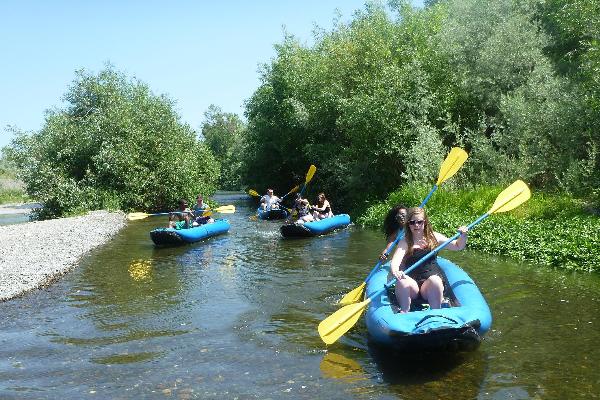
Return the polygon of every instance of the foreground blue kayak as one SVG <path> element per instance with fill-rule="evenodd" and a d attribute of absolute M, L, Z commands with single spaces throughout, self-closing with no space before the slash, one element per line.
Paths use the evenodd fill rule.
<path fill-rule="evenodd" d="M 187 229 L 183 229 L 177 230 L 173 228 L 158 228 L 151 231 L 150 234 L 152 241 L 158 246 L 173 246 L 193 243 L 209 237 L 225 233 L 229 230 L 230 226 L 229 221 L 225 219 L 218 219 L 214 222 Z"/>
<path fill-rule="evenodd" d="M 275 220 L 284 219 L 288 217 L 289 216 L 289 212 L 287 209 L 283 208 L 279 209 L 263 210 L 260 206 L 257 210 L 258 217 L 263 220 Z"/>
<path fill-rule="evenodd" d="M 438 257 L 437 262 L 446 275 L 450 286 L 448 293 L 449 304 L 444 304 L 441 309 L 432 310 L 417 301 L 411 306 L 411 312 L 399 313 L 393 290 L 383 290 L 382 294 L 373 298 L 366 314 L 366 323 L 370 338 L 374 343 L 402 351 L 452 351 L 471 350 L 478 346 L 483 336 L 491 328 L 492 316 L 487 303 L 473 280 L 460 268 L 449 260 Z M 366 293 L 367 297 L 381 290 L 387 282 L 390 265 L 386 263 L 367 283 Z"/>
<path fill-rule="evenodd" d="M 311 237 L 325 234 L 334 230 L 344 228 L 350 224 L 351 220 L 349 214 L 340 214 L 332 217 L 312 222 L 307 222 L 303 224 L 288 224 L 281 226 L 280 230 L 283 236 L 287 238 L 292 237 Z"/>

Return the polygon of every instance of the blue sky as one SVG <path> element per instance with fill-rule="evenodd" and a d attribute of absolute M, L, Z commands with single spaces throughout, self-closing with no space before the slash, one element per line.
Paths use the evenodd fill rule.
<path fill-rule="evenodd" d="M 209 104 L 219 105 L 225 112 L 243 113 L 243 103 L 259 85 L 258 66 L 274 57 L 273 45 L 282 41 L 284 28 L 309 46 L 312 42 L 312 31 L 315 24 L 326 29 L 330 29 L 338 9 L 344 21 L 348 21 L 355 10 L 363 8 L 364 0 L 242 0 L 160 2 L 156 1 L 65 1 L 36 1 L 2 0 L 0 4 L 0 133 L 0 147 L 10 143 L 11 135 L 4 129 L 9 124 L 24 130 L 39 130 L 43 124 L 45 110 L 62 105 L 61 100 L 79 68 L 97 73 L 108 62 L 128 76 L 137 78 L 148 84 L 155 94 L 166 94 L 177 102 L 177 110 L 185 122 L 198 129 Z M 422 0 L 412 2 L 421 6 Z"/>

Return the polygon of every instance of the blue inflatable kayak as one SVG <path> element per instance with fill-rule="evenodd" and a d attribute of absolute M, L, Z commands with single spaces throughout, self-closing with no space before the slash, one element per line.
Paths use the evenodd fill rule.
<path fill-rule="evenodd" d="M 311 237 L 325 234 L 334 230 L 344 228 L 350 224 L 351 220 L 349 214 L 340 214 L 332 217 L 312 222 L 307 222 L 303 224 L 288 224 L 281 226 L 280 230 L 282 235 L 287 238 L 292 237 Z"/>
<path fill-rule="evenodd" d="M 288 217 L 289 215 L 289 211 L 285 208 L 265 210 L 259 207 L 257 210 L 258 217 L 263 220 L 275 220 L 284 219 Z"/>
<path fill-rule="evenodd" d="M 193 243 L 209 237 L 225 233 L 229 230 L 230 226 L 229 221 L 225 219 L 218 219 L 214 222 L 187 229 L 183 229 L 177 230 L 173 228 L 158 228 L 151 231 L 150 234 L 151 238 L 155 245 L 160 246 L 173 246 Z"/>
<path fill-rule="evenodd" d="M 438 257 L 437 262 L 447 276 L 450 287 L 448 294 L 449 303 L 436 310 L 429 309 L 427 305 L 414 300 L 409 313 L 399 313 L 393 289 L 384 290 L 380 295 L 373 298 L 367 311 L 365 319 L 370 338 L 374 343 L 402 351 L 442 351 L 471 350 L 478 346 L 483 336 L 491 328 L 492 316 L 487 303 L 473 280 L 460 268 L 449 260 Z M 366 296 L 369 297 L 382 289 L 387 282 L 390 265 L 386 263 L 367 283 Z"/>

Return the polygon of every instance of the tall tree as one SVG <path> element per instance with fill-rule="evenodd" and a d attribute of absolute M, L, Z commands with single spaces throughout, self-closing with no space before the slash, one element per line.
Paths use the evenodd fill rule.
<path fill-rule="evenodd" d="M 219 181 L 219 188 L 229 190 L 236 190 L 241 188 L 241 169 L 243 153 L 243 142 L 242 142 L 245 126 L 243 122 L 237 114 L 231 113 L 225 113 L 218 107 L 214 105 L 210 105 L 208 109 L 204 114 L 205 120 L 202 125 L 202 134 L 205 143 L 211 150 L 221 165 L 221 177 Z"/>

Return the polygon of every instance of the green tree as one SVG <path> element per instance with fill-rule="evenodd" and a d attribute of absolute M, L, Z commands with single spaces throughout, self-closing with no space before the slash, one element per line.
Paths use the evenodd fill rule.
<path fill-rule="evenodd" d="M 90 210 L 106 208 L 112 209 L 161 211 L 173 208 L 178 198 L 194 198 L 197 193 L 213 193 L 219 174 L 219 166 L 209 149 L 197 140 L 191 128 L 182 122 L 174 110 L 174 102 L 165 96 L 155 96 L 145 83 L 130 79 L 108 66 L 96 75 L 82 71 L 77 71 L 76 78 L 64 96 L 65 108 L 48 111 L 43 129 L 34 133 L 16 132 L 17 136 L 5 153 L 18 164 L 28 195 L 44 204 L 39 218 L 52 218 Z"/>
<path fill-rule="evenodd" d="M 219 183 L 220 189 L 233 190 L 239 190 L 241 187 L 241 171 L 243 152 L 243 136 L 245 128 L 243 121 L 235 113 L 225 113 L 217 106 L 211 105 L 204 115 L 205 120 L 202 126 L 202 135 L 204 138 L 204 142 L 211 150 L 221 165 L 221 177 Z"/>

